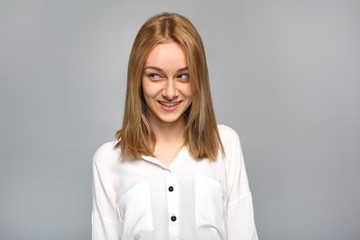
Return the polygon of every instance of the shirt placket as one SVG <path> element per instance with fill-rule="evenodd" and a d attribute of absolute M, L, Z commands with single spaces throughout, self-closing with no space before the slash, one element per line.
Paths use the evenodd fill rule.
<path fill-rule="evenodd" d="M 178 239 L 179 239 L 179 221 L 181 221 L 181 219 L 179 219 L 179 193 L 177 177 L 176 171 L 172 171 L 170 170 L 167 177 L 167 201 L 168 209 L 169 235 L 169 239 L 173 240 Z"/>

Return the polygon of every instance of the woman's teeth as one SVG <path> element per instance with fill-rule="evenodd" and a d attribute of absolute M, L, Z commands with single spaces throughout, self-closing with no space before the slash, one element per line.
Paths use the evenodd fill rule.
<path fill-rule="evenodd" d="M 180 102 L 169 103 L 160 101 L 160 104 L 165 105 L 163 106 L 171 107 L 176 105 L 180 103 Z"/>

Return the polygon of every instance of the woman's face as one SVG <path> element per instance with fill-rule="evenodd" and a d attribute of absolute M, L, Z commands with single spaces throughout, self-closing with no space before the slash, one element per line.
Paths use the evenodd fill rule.
<path fill-rule="evenodd" d="M 144 97 L 146 103 L 149 111 L 150 122 L 154 120 L 161 124 L 162 123 L 174 123 L 178 121 L 184 121 L 183 115 L 190 105 L 192 101 L 192 91 L 186 59 L 185 52 L 181 46 L 174 42 L 158 44 L 150 53 L 145 63 L 142 78 L 142 85 Z"/>

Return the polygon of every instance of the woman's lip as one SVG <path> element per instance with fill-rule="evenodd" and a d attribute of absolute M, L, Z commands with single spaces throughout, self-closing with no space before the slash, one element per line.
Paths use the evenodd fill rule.
<path fill-rule="evenodd" d="M 172 111 L 176 110 L 181 103 L 182 101 L 171 102 L 163 101 L 158 101 L 158 102 L 162 108 L 163 109 L 166 111 Z"/>
<path fill-rule="evenodd" d="M 163 101 L 158 101 L 160 104 L 165 106 L 170 107 L 174 106 L 182 102 L 182 101 L 171 102 Z"/>

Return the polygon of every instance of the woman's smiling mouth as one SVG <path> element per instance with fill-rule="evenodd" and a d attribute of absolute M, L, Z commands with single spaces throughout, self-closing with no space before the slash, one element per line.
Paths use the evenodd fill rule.
<path fill-rule="evenodd" d="M 177 105 L 181 103 L 183 101 L 175 102 L 169 102 L 157 101 L 162 105 L 168 107 L 172 107 Z"/>

